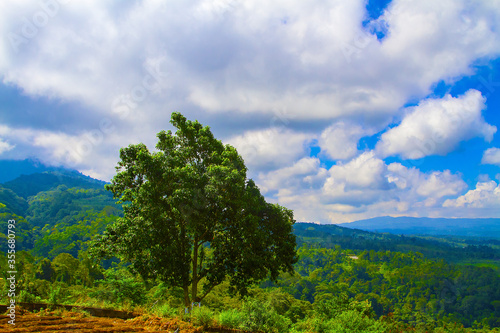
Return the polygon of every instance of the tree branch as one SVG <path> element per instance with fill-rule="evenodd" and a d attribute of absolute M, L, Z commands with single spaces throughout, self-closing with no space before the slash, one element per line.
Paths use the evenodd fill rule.
<path fill-rule="evenodd" d="M 204 296 L 202 296 L 198 298 L 198 302 L 200 302 L 212 291 L 214 287 L 218 285 L 218 283 L 213 283 L 210 287 L 203 295 Z"/>

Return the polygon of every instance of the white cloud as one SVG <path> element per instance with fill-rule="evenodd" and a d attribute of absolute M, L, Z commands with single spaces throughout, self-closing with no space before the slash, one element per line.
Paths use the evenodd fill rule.
<path fill-rule="evenodd" d="M 243 134 L 229 138 L 225 142 L 234 146 L 245 160 L 245 162 L 249 168 L 253 168 L 253 171 L 265 169 L 281 167 L 289 165 L 304 155 L 307 150 L 307 144 L 310 138 L 307 134 L 295 132 L 289 129 L 282 127 L 274 127 L 263 130 L 248 131 Z"/>
<path fill-rule="evenodd" d="M 482 160 L 482 164 L 491 164 L 495 165 L 500 166 L 500 149 L 498 148 L 488 148 L 484 153 Z"/>
<path fill-rule="evenodd" d="M 11 150 L 15 147 L 14 146 L 5 141 L 0 138 L 0 155 L 4 152 Z"/>
<path fill-rule="evenodd" d="M 295 195 L 297 191 L 301 191 L 319 187 L 327 176 L 327 170 L 320 166 L 320 159 L 307 157 L 300 160 L 288 167 L 283 168 L 266 173 L 261 173 L 259 176 L 259 182 L 262 192 L 265 193 L 276 191 L 281 191 L 278 196 L 282 194 L 285 191 L 295 191 Z"/>
<path fill-rule="evenodd" d="M 409 108 L 408 113 L 397 127 L 392 128 L 382 135 L 381 139 L 376 148 L 383 157 L 397 155 L 407 159 L 416 159 L 431 155 L 445 155 L 455 149 L 460 142 L 476 137 L 482 137 L 488 142 L 492 140 L 497 128 L 486 123 L 482 117 L 481 111 L 485 108 L 485 100 L 477 90 L 470 90 L 463 95 L 456 98 L 448 95 L 441 99 L 428 99 L 420 102 L 418 106 Z"/>
<path fill-rule="evenodd" d="M 369 133 L 363 129 L 361 125 L 339 121 L 330 126 L 324 130 L 318 140 L 318 143 L 321 149 L 322 154 L 332 160 L 347 160 L 352 158 L 358 153 L 357 144 L 360 138 Z"/>
<path fill-rule="evenodd" d="M 138 104 L 171 105 L 173 96 L 186 107 L 197 107 L 213 112 L 272 113 L 276 107 L 285 107 L 299 119 L 335 119 L 345 115 L 359 114 L 375 119 L 392 115 L 408 98 L 427 94 L 431 85 L 442 79 L 448 80 L 470 72 L 469 65 L 474 59 L 498 53 L 500 48 L 495 28 L 500 14 L 496 8 L 486 3 L 471 4 L 467 1 L 393 1 L 388 10 L 380 19 L 387 23 L 389 32 L 382 42 L 364 30 L 361 24 L 365 17 L 365 1 L 313 1 L 306 4 L 301 1 L 200 1 L 169 2 L 147 1 L 126 3 L 94 1 L 62 3 L 49 19 L 31 36 L 24 37 L 25 25 L 35 24 L 33 16 L 44 11 L 38 1 L 24 1 L 23 6 L 13 2 L 2 3 L 2 35 L 13 33 L 26 40 L 16 48 L 6 39 L 1 47 L 0 69 L 6 82 L 12 82 L 32 95 L 48 95 L 65 99 L 78 100 L 109 114 L 111 104 L 118 95 L 137 93 L 148 73 L 148 63 L 162 59 L 166 68 L 160 82 L 165 88 L 160 96 L 146 91 L 147 97 Z"/>
<path fill-rule="evenodd" d="M 108 180 L 115 174 L 107 167 L 116 165 L 120 145 L 119 140 L 113 133 L 113 128 L 105 124 L 98 130 L 88 131 L 73 135 L 69 135 L 61 132 L 53 132 L 41 130 L 35 130 L 27 128 L 11 128 L 0 124 L 0 135 L 5 135 L 8 133 L 10 140 L 15 143 L 15 147 L 21 147 L 24 149 L 9 149 L 3 152 L 4 154 L 3 158 L 12 159 L 23 159 L 36 156 L 43 164 L 69 167 L 83 171 L 87 171 L 86 174 L 99 175 L 99 179 Z"/>
<path fill-rule="evenodd" d="M 331 167 L 329 171 L 329 176 L 324 183 L 321 194 L 322 201 L 329 204 L 343 204 L 357 207 L 363 205 L 367 205 L 382 200 L 386 194 L 384 192 L 389 188 L 389 184 L 385 178 L 386 166 L 383 161 L 375 157 L 373 152 L 366 152 L 346 164 L 340 163 Z"/>
<path fill-rule="evenodd" d="M 388 28 L 388 35 L 383 44 L 381 52 L 387 57 L 387 65 L 392 67 L 387 69 L 392 73 L 397 75 L 397 80 L 408 89 L 425 90 L 429 88 L 429 82 L 436 82 L 438 77 L 451 83 L 458 75 L 471 70 L 467 68 L 472 58 L 479 58 L 491 53 L 498 54 L 499 38 L 495 21 L 500 13 L 498 9 L 498 1 L 475 2 L 447 0 L 437 2 L 432 0 L 418 1 L 395 0 L 390 3 L 387 11 L 379 18 Z M 402 78 L 407 75 L 407 79 Z M 411 75 L 416 73 L 420 75 Z"/>
<path fill-rule="evenodd" d="M 442 198 L 449 196 L 454 196 L 459 194 L 468 187 L 458 174 L 452 174 L 449 170 L 439 171 L 433 171 L 428 173 L 424 173 L 414 167 L 408 168 L 399 163 L 391 163 L 387 168 L 389 172 L 387 176 L 390 183 L 395 184 L 399 190 L 406 190 L 408 195 L 407 200 L 413 200 L 418 201 L 424 199 L 432 199 L 432 202 L 437 203 Z"/>
<path fill-rule="evenodd" d="M 453 212 L 443 210 L 442 204 L 448 199 L 459 195 L 468 187 L 458 174 L 453 174 L 448 170 L 424 173 L 414 167 L 409 168 L 399 163 L 387 164 L 372 152 L 366 152 L 346 163 L 339 163 L 327 170 L 317 158 L 304 158 L 291 166 L 268 172 L 262 172 L 256 180 L 265 195 L 295 211 L 297 220 L 302 221 L 313 221 L 327 223 L 336 223 L 381 215 L 402 216 L 454 216 Z"/>
<path fill-rule="evenodd" d="M 455 199 L 450 199 L 445 201 L 443 205 L 445 207 L 465 208 L 474 209 L 482 209 L 487 208 L 497 210 L 500 205 L 500 186 L 494 181 L 493 180 L 486 182 L 477 182 L 475 190 L 470 190 L 463 195 Z"/>
<path fill-rule="evenodd" d="M 381 159 L 376 158 L 373 152 L 366 152 L 346 164 L 340 163 L 331 167 L 329 171 L 330 177 L 326 182 L 324 189 L 327 193 L 335 194 L 331 192 L 332 188 L 337 188 L 340 186 L 345 189 L 364 189 L 373 188 L 377 189 L 385 187 L 387 183 L 384 176 L 386 165 Z"/>

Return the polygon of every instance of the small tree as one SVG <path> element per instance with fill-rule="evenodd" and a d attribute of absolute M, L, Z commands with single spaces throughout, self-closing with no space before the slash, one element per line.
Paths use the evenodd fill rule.
<path fill-rule="evenodd" d="M 295 249 L 296 241 L 291 229 L 294 222 L 292 211 L 278 205 L 266 202 L 254 182 L 246 179 L 246 168 L 243 160 L 234 147 L 215 139 L 209 127 L 204 127 L 197 121 L 189 121 L 179 113 L 172 113 L 171 123 L 178 129 L 174 136 L 171 131 L 158 133 L 157 152 L 150 152 L 144 144 L 131 145 L 121 149 L 116 175 L 107 187 L 124 205 L 124 215 L 93 241 L 92 252 L 99 257 L 117 256 L 131 264 L 131 268 L 146 278 L 158 279 L 169 285 L 183 288 L 185 305 L 200 301 L 217 285 L 229 278 L 232 289 L 244 295 L 249 285 L 268 276 L 275 281 L 280 271 L 293 272 L 293 264 L 297 261 Z"/>
<path fill-rule="evenodd" d="M 55 273 L 50 260 L 46 258 L 43 258 L 38 264 L 38 268 L 36 272 L 35 276 L 37 279 L 41 279 L 49 281 L 51 281 Z"/>
<path fill-rule="evenodd" d="M 58 281 L 66 282 L 73 285 L 76 281 L 76 275 L 79 265 L 78 260 L 68 253 L 62 253 L 53 259 L 52 264 L 54 271 L 55 280 Z"/>

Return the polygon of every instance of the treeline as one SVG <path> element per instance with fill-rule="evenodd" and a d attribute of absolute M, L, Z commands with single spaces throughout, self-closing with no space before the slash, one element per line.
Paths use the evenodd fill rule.
<path fill-rule="evenodd" d="M 314 244 L 319 247 L 328 248 L 335 248 L 338 244 L 343 248 L 347 248 L 357 250 L 367 250 L 401 252 L 417 252 L 421 253 L 428 258 L 443 259 L 448 262 L 457 263 L 461 263 L 479 259 L 500 260 L 500 241 L 493 239 L 481 239 L 466 237 L 450 237 L 414 236 L 396 235 L 385 233 L 377 233 L 340 227 L 335 225 L 321 225 L 309 223 L 296 223 L 294 227 L 294 232 L 298 237 L 297 242 L 299 246 L 305 244 Z"/>
<path fill-rule="evenodd" d="M 352 299 L 369 302 L 377 317 L 391 315 L 398 320 L 415 326 L 428 325 L 436 325 L 440 322 L 459 322 L 470 328 L 479 324 L 491 327 L 500 327 L 500 279 L 492 269 L 469 266 L 457 266 L 449 264 L 442 260 L 429 260 L 419 253 L 406 253 L 386 251 L 343 251 L 339 245 L 336 249 L 314 248 L 304 246 L 299 249 L 299 261 L 296 268 L 297 275 L 282 278 L 280 285 L 283 289 L 298 299 L 305 300 L 311 303 L 321 302 L 340 294 L 345 294 Z"/>

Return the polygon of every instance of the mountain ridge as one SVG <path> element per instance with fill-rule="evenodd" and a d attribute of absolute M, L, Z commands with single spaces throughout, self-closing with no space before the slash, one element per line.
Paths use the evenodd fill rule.
<path fill-rule="evenodd" d="M 68 187 L 77 187 L 89 189 L 103 189 L 106 182 L 86 176 L 77 171 L 71 170 L 58 170 L 56 171 L 46 171 L 39 173 L 35 173 L 27 175 L 21 175 L 14 179 L 6 182 L 0 185 L 4 188 L 9 189 L 16 193 L 17 195 L 26 199 L 31 196 L 35 195 L 40 192 L 46 191 L 55 188 L 60 185 L 65 185 Z"/>
<path fill-rule="evenodd" d="M 375 232 L 384 232 L 394 234 L 413 235 L 411 234 L 423 235 L 421 234 L 431 235 L 480 237 L 484 237 L 500 239 L 500 218 L 439 218 L 417 217 L 396 217 L 385 216 L 344 223 L 336 224 L 339 226 Z"/>

